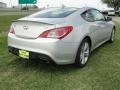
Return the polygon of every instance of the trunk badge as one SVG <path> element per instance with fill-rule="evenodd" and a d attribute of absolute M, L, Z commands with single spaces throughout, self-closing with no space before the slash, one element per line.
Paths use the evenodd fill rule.
<path fill-rule="evenodd" d="M 22 27 L 25 29 L 23 30 L 28 30 L 30 28 L 27 26 Z"/>

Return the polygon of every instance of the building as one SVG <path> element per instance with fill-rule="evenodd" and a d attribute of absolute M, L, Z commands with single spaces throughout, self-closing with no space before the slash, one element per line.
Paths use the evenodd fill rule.
<path fill-rule="evenodd" d="M 0 2 L 0 8 L 6 8 L 7 6 L 7 4 L 2 2 Z"/>

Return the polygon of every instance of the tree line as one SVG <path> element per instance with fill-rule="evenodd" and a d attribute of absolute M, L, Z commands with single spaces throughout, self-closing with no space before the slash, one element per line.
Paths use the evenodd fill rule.
<path fill-rule="evenodd" d="M 120 0 L 102 0 L 102 2 L 107 4 L 109 8 L 110 7 L 112 7 L 116 10 L 115 11 L 119 10 L 120 6 Z"/>

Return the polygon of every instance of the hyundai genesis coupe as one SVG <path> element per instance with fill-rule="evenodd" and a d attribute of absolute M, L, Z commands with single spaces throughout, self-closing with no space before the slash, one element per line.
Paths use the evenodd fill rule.
<path fill-rule="evenodd" d="M 84 67 L 87 63 L 89 59 L 90 53 L 95 49 L 104 43 L 108 41 L 113 42 L 115 38 L 115 34 L 116 28 L 115 30 L 115 25 L 112 21 L 112 19 L 113 18 L 104 16 L 99 10 L 93 8 L 87 7 L 79 8 L 66 7 L 62 8 L 52 8 L 40 11 L 36 13 L 17 20 L 12 22 L 8 35 L 8 51 L 22 58 L 27 59 L 37 59 L 42 60 L 48 62 L 54 62 L 59 65 L 68 64 L 75 64 L 80 67 Z"/>

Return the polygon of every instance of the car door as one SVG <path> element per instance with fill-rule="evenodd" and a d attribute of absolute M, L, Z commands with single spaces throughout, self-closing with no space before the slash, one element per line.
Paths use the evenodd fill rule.
<path fill-rule="evenodd" d="M 101 32 L 101 28 L 99 24 L 95 19 L 95 14 L 94 16 L 95 12 L 94 14 L 93 10 L 89 9 L 91 10 L 88 10 L 83 13 L 82 13 L 81 17 L 82 16 L 86 22 L 84 27 L 86 31 L 87 29 L 88 31 L 90 34 L 90 35 L 92 42 L 92 46 L 95 47 L 96 47 L 97 44 L 101 41 L 102 37 L 101 38 L 102 33 Z"/>
<path fill-rule="evenodd" d="M 105 41 L 108 37 L 109 32 L 108 34 L 109 31 L 108 28 L 109 30 L 108 25 L 103 14 L 99 11 L 95 9 L 93 9 L 91 10 L 90 11 L 94 18 L 93 27 L 96 27 L 94 34 L 94 37 L 96 41 L 95 42 L 96 45 L 100 43 Z"/>

